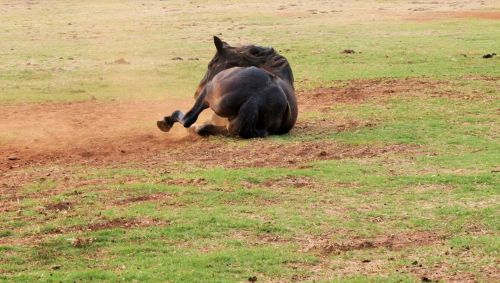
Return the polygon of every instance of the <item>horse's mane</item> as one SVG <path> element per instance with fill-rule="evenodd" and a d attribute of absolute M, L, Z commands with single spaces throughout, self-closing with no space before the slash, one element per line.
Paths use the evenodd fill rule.
<path fill-rule="evenodd" d="M 285 57 L 279 54 L 272 48 L 251 45 L 244 46 L 235 48 L 238 55 L 240 55 L 250 66 L 254 66 L 259 67 L 282 78 L 288 80 L 293 86 L 294 79 L 292 71 L 290 65 Z"/>

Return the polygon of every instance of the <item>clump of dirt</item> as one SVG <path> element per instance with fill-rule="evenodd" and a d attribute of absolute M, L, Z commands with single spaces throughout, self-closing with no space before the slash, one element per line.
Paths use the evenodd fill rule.
<path fill-rule="evenodd" d="M 354 239 L 343 242 L 331 242 L 330 240 L 322 238 L 317 239 L 317 238 L 308 239 L 302 249 L 304 252 L 315 251 L 325 255 L 332 254 L 338 254 L 344 252 L 356 250 L 380 248 L 383 247 L 392 250 L 398 250 L 412 246 L 422 246 L 435 244 L 442 241 L 447 237 L 444 235 L 440 235 L 432 232 L 423 231 L 419 232 L 415 232 L 380 236 L 373 239 Z"/>
<path fill-rule="evenodd" d="M 114 61 L 110 63 L 105 63 L 108 64 L 124 65 L 128 65 L 131 63 L 127 61 L 123 58 L 118 58 L 120 59 L 114 60 Z"/>
<path fill-rule="evenodd" d="M 159 226 L 163 226 L 167 224 L 167 222 L 160 220 L 156 219 L 144 218 L 133 218 L 129 219 L 121 218 L 115 218 L 117 219 L 108 220 L 101 222 L 90 224 L 86 226 L 77 227 L 78 230 L 85 231 L 94 231 L 106 229 L 120 228 L 129 229 L 142 227 Z"/>
<path fill-rule="evenodd" d="M 140 202 L 151 201 L 155 201 L 167 199 L 171 196 L 167 193 L 153 193 L 155 194 L 150 194 L 138 196 L 131 197 L 116 201 L 114 203 L 118 205 L 126 205 L 131 203 Z"/>
<path fill-rule="evenodd" d="M 148 218 L 117 218 L 113 219 L 107 219 L 97 222 L 86 225 L 80 226 L 67 227 L 67 228 L 62 227 L 57 229 L 51 232 L 57 234 L 75 232 L 95 231 L 107 229 L 112 229 L 116 228 L 129 229 L 145 227 L 158 226 L 163 226 L 168 225 L 168 222 L 163 220 Z"/>
<path fill-rule="evenodd" d="M 104 219 L 98 222 L 92 223 L 87 225 L 83 225 L 68 227 L 59 227 L 47 233 L 48 234 L 59 234 L 81 232 L 91 232 L 100 230 L 120 228 L 125 229 L 130 229 L 146 227 L 159 226 L 163 226 L 168 225 L 168 221 L 158 220 L 160 219 L 144 218 L 116 218 L 114 219 Z"/>
<path fill-rule="evenodd" d="M 343 54 L 355 54 L 356 52 L 354 50 L 350 49 L 346 49 L 341 52 Z"/>
<path fill-rule="evenodd" d="M 316 182 L 310 178 L 309 177 L 299 176 L 287 176 L 281 178 L 268 180 L 262 184 L 263 186 L 271 188 L 275 187 L 280 188 L 286 187 L 303 188 L 311 188 L 315 186 Z"/>
<path fill-rule="evenodd" d="M 481 57 L 487 59 L 492 58 L 498 54 L 495 53 L 489 53 L 484 55 Z"/>
<path fill-rule="evenodd" d="M 166 184 L 171 185 L 189 185 L 202 186 L 208 184 L 208 182 L 206 179 L 202 178 L 197 178 L 195 179 L 169 179 L 164 181 Z"/>
<path fill-rule="evenodd" d="M 76 237 L 71 240 L 71 245 L 75 247 L 81 248 L 86 247 L 92 244 L 95 240 L 95 238 L 89 237 L 91 238 L 80 237 Z"/>
<path fill-rule="evenodd" d="M 45 206 L 46 211 L 47 210 L 58 211 L 63 211 L 70 210 L 72 206 L 72 202 L 62 201 L 60 202 L 52 203 Z"/>

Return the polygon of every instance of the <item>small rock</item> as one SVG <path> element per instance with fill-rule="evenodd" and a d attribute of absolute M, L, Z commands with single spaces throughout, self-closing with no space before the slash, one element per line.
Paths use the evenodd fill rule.
<path fill-rule="evenodd" d="M 59 270 L 61 267 L 61 265 L 54 265 L 50 267 L 52 268 L 50 269 L 55 270 Z"/>
<path fill-rule="evenodd" d="M 257 277 L 256 276 L 252 276 L 248 278 L 248 281 L 251 282 L 256 282 L 257 281 Z"/>
<path fill-rule="evenodd" d="M 183 60 L 183 58 L 179 57 L 175 57 L 170 60 Z"/>
<path fill-rule="evenodd" d="M 13 161 L 18 160 L 20 160 L 20 158 L 16 156 L 9 156 L 8 159 L 9 160 Z"/>
<path fill-rule="evenodd" d="M 121 58 L 116 60 L 112 63 L 117 64 L 127 64 L 127 65 L 131 63 L 122 58 Z"/>
<path fill-rule="evenodd" d="M 367 259 L 363 260 L 362 259 L 362 263 L 368 263 L 372 261 L 368 259 Z"/>
<path fill-rule="evenodd" d="M 355 54 L 356 52 L 354 50 L 350 49 L 346 49 L 344 50 L 340 53 L 347 54 Z"/>
<path fill-rule="evenodd" d="M 487 59 L 490 58 L 491 58 L 497 55 L 496 53 L 492 53 L 490 54 L 486 54 L 481 57 Z"/>

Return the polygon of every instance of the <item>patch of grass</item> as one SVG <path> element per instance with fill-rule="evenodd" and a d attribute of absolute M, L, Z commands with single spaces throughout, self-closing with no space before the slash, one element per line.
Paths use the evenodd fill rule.
<path fill-rule="evenodd" d="M 470 74 L 498 76 L 498 57 L 487 60 L 480 57 L 484 54 L 495 51 L 499 46 L 495 36 L 499 27 L 498 21 L 461 19 L 423 22 L 415 21 L 399 21 L 397 25 L 382 16 L 369 21 L 354 21 L 346 14 L 310 14 L 307 7 L 295 6 L 293 14 L 284 14 L 278 9 L 260 9 L 270 3 L 256 2 L 248 9 L 235 2 L 222 8 L 218 2 L 204 2 L 202 6 L 177 0 L 167 4 L 159 2 L 142 5 L 138 2 L 114 2 L 84 5 L 71 5 L 66 1 L 50 5 L 51 14 L 47 12 L 47 4 L 39 3 L 26 10 L 20 5 L 3 14 L 4 20 L 0 26 L 5 35 L 0 47 L 4 51 L 0 68 L 1 102 L 17 102 L 57 100 L 71 101 L 97 98 L 101 100 L 138 98 L 147 99 L 184 98 L 191 97 L 214 51 L 210 36 L 223 32 L 222 37 L 234 45 L 252 43 L 275 47 L 289 59 L 295 71 L 298 89 L 313 88 L 331 81 L 364 78 L 421 76 L 448 78 Z M 343 49 L 354 49 L 356 54 L 341 54 Z M 101 13 L 110 16 L 113 20 L 103 17 Z M 170 60 L 180 56 L 182 61 Z M 285 6 L 292 2 L 282 1 Z"/>

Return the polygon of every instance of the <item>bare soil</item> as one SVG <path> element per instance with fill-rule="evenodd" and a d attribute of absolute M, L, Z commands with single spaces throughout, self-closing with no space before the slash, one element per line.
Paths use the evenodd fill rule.
<path fill-rule="evenodd" d="M 413 15 L 407 18 L 413 20 L 421 21 L 438 20 L 454 18 L 469 19 L 475 19 L 500 20 L 500 11 L 438 11 L 440 12 L 433 11 L 435 12 L 430 12 Z"/>
<path fill-rule="evenodd" d="M 323 255 L 336 254 L 348 251 L 365 249 L 386 248 L 392 250 L 400 250 L 406 247 L 413 246 L 421 246 L 435 244 L 445 239 L 446 237 L 442 235 L 438 235 L 431 232 L 424 231 L 420 232 L 417 232 L 389 235 L 384 235 L 371 239 L 354 239 L 343 242 L 332 242 L 327 239 L 322 238 L 316 239 L 307 239 L 307 243 L 303 249 L 306 251 L 317 251 Z"/>
<path fill-rule="evenodd" d="M 404 152 L 413 149 L 400 145 L 380 147 L 348 146 L 329 141 L 322 141 L 279 143 L 263 139 L 257 139 L 247 146 L 226 145 L 222 146 L 211 138 L 199 138 L 177 124 L 167 135 L 159 131 L 155 124 L 156 120 L 176 109 L 189 109 L 193 101 L 173 101 L 169 103 L 154 101 L 110 102 L 85 101 L 70 103 L 49 103 L 6 105 L 0 106 L 0 138 L 0 173 L 22 167 L 52 164 L 77 164 L 100 165 L 136 162 L 153 165 L 161 164 L 166 165 L 179 161 L 184 161 L 211 166 L 237 167 L 246 166 L 299 166 L 306 162 L 317 160 L 368 157 L 378 156 L 390 152 Z M 459 96 L 460 94 L 444 92 L 439 90 L 446 82 L 417 79 L 378 79 L 351 81 L 345 85 L 298 92 L 299 107 L 302 112 L 314 110 L 323 111 L 339 103 L 362 103 L 368 100 L 383 101 L 389 97 L 414 95 L 439 96 Z M 337 132 L 376 126 L 379 121 L 331 120 L 327 119 L 313 120 L 300 118 L 290 134 L 306 136 L 310 133 L 333 134 Z"/>

